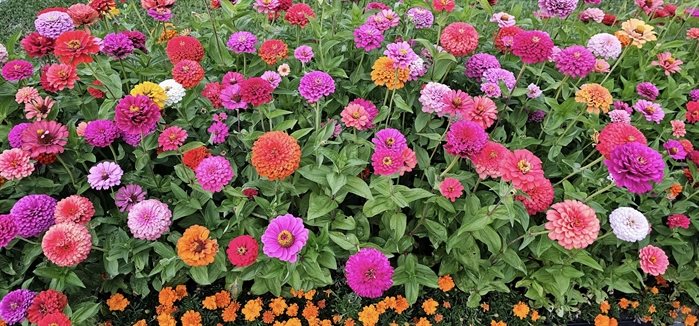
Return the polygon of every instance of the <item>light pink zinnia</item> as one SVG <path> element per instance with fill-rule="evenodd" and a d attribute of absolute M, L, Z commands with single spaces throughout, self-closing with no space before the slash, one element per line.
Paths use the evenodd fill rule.
<path fill-rule="evenodd" d="M 547 211 L 546 216 L 548 221 L 544 227 L 549 231 L 548 235 L 551 240 L 556 240 L 563 247 L 568 250 L 575 249 L 584 249 L 595 241 L 598 235 L 600 228 L 600 224 L 593 209 L 579 201 L 573 200 L 567 200 L 555 204 Z"/>
<path fill-rule="evenodd" d="M 447 178 L 439 184 L 439 188 L 441 195 L 453 202 L 462 195 L 464 188 L 460 181 L 454 178 Z"/>
<path fill-rule="evenodd" d="M 683 121 L 679 120 L 672 120 L 670 122 L 673 130 L 672 134 L 673 136 L 678 138 L 683 137 L 686 135 L 685 123 Z"/>
<path fill-rule="evenodd" d="M 38 96 L 25 104 L 24 113 L 25 111 L 25 118 L 29 120 L 33 120 L 40 121 L 47 118 L 55 102 L 52 98 L 48 96 L 44 98 Z"/>
<path fill-rule="evenodd" d="M 34 170 L 34 165 L 30 160 L 30 156 L 28 152 L 18 148 L 14 148 L 3 151 L 0 155 L 0 177 L 9 180 L 18 180 L 31 175 Z"/>
<path fill-rule="evenodd" d="M 24 87 L 20 89 L 16 93 L 15 97 L 15 101 L 19 104 L 25 104 L 30 102 L 38 98 L 40 98 L 38 91 L 33 87 Z"/>
<path fill-rule="evenodd" d="M 188 135 L 185 130 L 177 126 L 171 126 L 166 129 L 162 132 L 158 138 L 158 143 L 160 148 L 164 151 L 171 151 L 176 150 L 183 145 Z"/>
<path fill-rule="evenodd" d="M 368 114 L 364 107 L 358 104 L 350 104 L 345 107 L 341 113 L 342 122 L 348 127 L 352 127 L 358 130 L 364 130 L 368 129 L 371 124 Z"/>
<path fill-rule="evenodd" d="M 471 98 L 467 105 L 467 109 L 464 113 L 463 118 L 470 121 L 477 123 L 485 129 L 489 128 L 497 119 L 497 106 L 490 98 L 483 96 L 476 96 Z"/>
<path fill-rule="evenodd" d="M 647 245 L 639 251 L 640 266 L 643 271 L 654 276 L 658 276 L 664 274 L 669 264 L 668 258 L 664 251 L 660 248 L 656 247 L 652 245 Z"/>
<path fill-rule="evenodd" d="M 657 60 L 651 62 L 651 66 L 658 66 L 663 69 L 666 76 L 679 72 L 681 69 L 680 65 L 684 62 L 680 60 L 675 58 L 674 58 L 670 52 L 664 52 L 657 55 Z"/>

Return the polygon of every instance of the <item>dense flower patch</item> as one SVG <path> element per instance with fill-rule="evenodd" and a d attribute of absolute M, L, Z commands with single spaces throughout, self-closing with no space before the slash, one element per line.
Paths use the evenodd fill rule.
<path fill-rule="evenodd" d="M 697 188 L 699 97 L 696 51 L 699 46 L 699 8 L 661 1 L 539 0 L 536 6 L 525 8 L 519 1 L 489 1 L 321 2 L 211 0 L 205 13 L 173 18 L 174 0 L 93 0 L 63 8 L 48 8 L 37 13 L 33 30 L 0 45 L 0 122 L 0 325 L 27 323 L 41 325 L 174 325 L 261 324 L 294 325 L 412 324 L 529 325 L 584 320 L 600 325 L 615 325 L 623 318 L 664 325 L 676 320 L 695 326 L 699 293 L 697 266 Z"/>

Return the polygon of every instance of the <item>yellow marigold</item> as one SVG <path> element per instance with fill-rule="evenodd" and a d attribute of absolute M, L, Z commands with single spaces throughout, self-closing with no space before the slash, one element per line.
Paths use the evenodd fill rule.
<path fill-rule="evenodd" d="M 650 290 L 650 292 L 655 295 L 657 295 L 659 293 L 659 289 L 658 288 L 654 286 L 655 287 L 651 287 Z"/>
<path fill-rule="evenodd" d="M 300 320 L 297 318 L 292 318 L 288 320 L 287 321 L 285 325 L 286 326 L 302 326 L 301 320 Z"/>
<path fill-rule="evenodd" d="M 530 317 L 532 321 L 536 321 L 540 319 L 540 316 L 537 310 L 533 310 L 530 315 Z"/>
<path fill-rule="evenodd" d="M 134 322 L 133 326 L 147 326 L 147 321 L 146 323 L 145 319 L 140 319 L 142 320 L 138 320 L 135 324 Z"/>
<path fill-rule="evenodd" d="M 686 326 L 695 326 L 698 320 L 696 316 L 691 314 L 690 314 L 685 317 L 684 324 Z"/>
<path fill-rule="evenodd" d="M 632 301 L 631 303 L 631 307 L 634 309 L 639 308 L 637 307 L 641 304 L 637 301 Z"/>
<path fill-rule="evenodd" d="M 166 314 L 161 314 L 157 316 L 157 319 L 159 326 L 176 326 L 176 322 L 175 318 L 170 315 Z"/>
<path fill-rule="evenodd" d="M 296 139 L 282 131 L 272 131 L 264 134 L 257 139 L 252 147 L 251 162 L 258 174 L 271 180 L 282 180 L 292 175 L 299 166 L 301 158 L 301 149 Z M 303 297 L 303 291 L 292 291 L 292 295 L 299 298 Z"/>
<path fill-rule="evenodd" d="M 690 307 L 683 305 L 681 308 L 681 310 L 682 314 L 686 315 L 691 313 L 692 309 Z"/>
<path fill-rule="evenodd" d="M 230 292 L 226 290 L 223 290 L 215 294 L 215 301 L 218 308 L 223 308 L 228 306 L 231 302 L 231 297 Z"/>
<path fill-rule="evenodd" d="M 273 312 L 269 310 L 266 310 L 262 315 L 262 322 L 266 324 L 272 324 L 275 320 L 275 316 Z"/>
<path fill-rule="evenodd" d="M 621 24 L 621 30 L 625 35 L 631 39 L 631 44 L 637 46 L 635 47 L 641 48 L 646 42 L 653 41 L 657 40 L 657 38 L 654 31 L 653 32 L 654 27 L 647 24 L 644 21 L 632 18 Z"/>
<path fill-rule="evenodd" d="M 582 85 L 579 91 L 576 92 L 575 100 L 579 103 L 583 103 L 587 105 L 587 111 L 590 113 L 598 114 L 601 112 L 607 113 L 613 102 L 613 99 L 610 93 L 606 88 L 599 84 L 592 83 Z"/>
<path fill-rule="evenodd" d="M 373 326 L 377 324 L 379 320 L 379 315 L 374 305 L 368 305 L 370 306 L 365 306 L 362 310 L 358 315 L 358 319 L 362 322 L 364 326 Z"/>
<path fill-rule="evenodd" d="M 242 314 L 243 314 L 246 321 L 253 321 L 260 316 L 260 315 L 262 308 L 262 300 L 259 298 L 256 299 L 247 301 L 245 305 L 242 310 Z"/>
<path fill-rule="evenodd" d="M 657 311 L 655 306 L 656 305 L 652 304 L 648 307 L 648 312 L 649 314 L 653 314 Z"/>
<path fill-rule="evenodd" d="M 168 306 L 172 306 L 177 299 L 177 295 L 175 291 L 172 287 L 164 287 L 159 293 L 159 302 L 161 305 Z"/>
<path fill-rule="evenodd" d="M 431 324 L 426 317 L 421 317 L 415 325 L 416 326 L 431 326 Z"/>
<path fill-rule="evenodd" d="M 190 266 L 206 266 L 214 262 L 219 247 L 217 241 L 214 239 L 209 239 L 210 231 L 205 227 L 197 225 L 193 225 L 186 229 L 183 235 L 177 242 L 177 253 L 184 263 Z"/>
<path fill-rule="evenodd" d="M 436 323 L 440 323 L 444 318 L 445 317 L 441 314 L 437 314 L 434 316 L 434 320 Z"/>
<path fill-rule="evenodd" d="M 295 317 L 297 316 L 299 307 L 297 307 L 299 306 L 295 303 L 288 306 L 286 311 L 286 315 L 290 317 Z"/>
<path fill-rule="evenodd" d="M 424 312 L 428 315 L 433 315 L 436 313 L 438 306 L 439 308 L 439 303 L 433 299 L 431 298 L 422 303 L 422 307 Z"/>
<path fill-rule="evenodd" d="M 393 61 L 386 56 L 382 56 L 377 59 L 373 65 L 371 74 L 371 78 L 377 86 L 385 86 L 389 90 L 400 89 L 404 87 L 406 81 L 408 80 L 410 71 L 408 68 L 400 69 L 394 68 Z"/>
<path fill-rule="evenodd" d="M 453 289 L 455 285 L 453 280 L 451 276 L 449 275 L 444 275 L 438 279 L 438 285 L 440 289 L 444 292 L 447 292 Z"/>
<path fill-rule="evenodd" d="M 628 308 L 630 304 L 630 302 L 629 300 L 625 298 L 621 298 L 618 303 L 619 307 L 624 310 Z"/>
<path fill-rule="evenodd" d="M 410 307 L 410 305 L 407 299 L 400 295 L 399 294 L 396 298 L 396 302 L 394 310 L 397 314 L 401 314 Z"/>
<path fill-rule="evenodd" d="M 201 326 L 202 319 L 200 313 L 192 310 L 188 310 L 183 314 L 181 318 L 182 326 Z"/>
<path fill-rule="evenodd" d="M 307 301 L 307 302 L 302 312 L 302 316 L 308 320 L 317 319 L 319 312 L 317 306 L 310 301 Z"/>
<path fill-rule="evenodd" d="M 227 307 L 223 310 L 222 314 L 222 318 L 224 322 L 233 322 L 236 320 L 237 316 L 238 309 L 240 308 L 240 304 L 238 302 L 234 301 Z"/>
<path fill-rule="evenodd" d="M 490 326 L 507 326 L 507 324 L 503 321 L 499 321 L 491 320 Z"/>
<path fill-rule="evenodd" d="M 118 293 L 116 293 L 111 295 L 109 299 L 106 302 L 110 311 L 124 311 L 125 309 L 129 304 L 129 300 L 125 298 L 122 294 Z"/>
<path fill-rule="evenodd" d="M 136 85 L 130 92 L 130 95 L 134 96 L 139 95 L 144 95 L 148 97 L 162 110 L 164 107 L 167 99 L 167 95 L 164 89 L 159 85 L 152 82 L 147 81 Z"/>
<path fill-rule="evenodd" d="M 614 32 L 614 35 L 619 41 L 621 43 L 623 47 L 629 46 L 630 45 L 632 41 L 628 34 L 621 30 Z"/>
<path fill-rule="evenodd" d="M 205 309 L 210 310 L 215 310 L 218 308 L 216 303 L 216 299 L 215 296 L 211 295 L 213 296 L 208 296 L 203 300 L 202 304 Z"/>
<path fill-rule="evenodd" d="M 490 308 L 489 304 L 487 303 L 484 303 L 480 304 L 480 306 L 483 312 L 488 312 Z"/>
<path fill-rule="evenodd" d="M 618 324 L 617 320 L 614 318 L 610 317 L 600 314 L 598 314 L 594 320 L 594 325 L 597 326 L 617 326 Z"/>
<path fill-rule="evenodd" d="M 521 319 L 525 319 L 529 313 L 530 309 L 528 305 L 521 301 L 514 305 L 512 310 L 514 315 L 517 317 Z"/>
<path fill-rule="evenodd" d="M 274 314 L 275 316 L 279 316 L 283 314 L 287 307 L 287 303 L 283 297 L 278 297 L 276 298 L 271 300 L 268 306 Z"/>
<path fill-rule="evenodd" d="M 601 302 L 599 307 L 601 312 L 605 314 L 607 314 L 609 311 L 611 307 L 607 300 L 605 300 Z"/>
<path fill-rule="evenodd" d="M 181 300 L 188 295 L 187 289 L 186 285 L 182 285 L 182 284 L 176 286 L 175 290 L 177 297 L 178 300 Z"/>

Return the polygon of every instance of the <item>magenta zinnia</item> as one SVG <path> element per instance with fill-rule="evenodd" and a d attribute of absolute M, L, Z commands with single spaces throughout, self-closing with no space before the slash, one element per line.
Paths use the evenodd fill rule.
<path fill-rule="evenodd" d="M 160 109 L 148 96 L 142 95 L 136 96 L 128 95 L 119 101 L 115 109 L 115 120 L 117 127 L 125 133 L 135 135 L 143 135 L 147 134 L 154 129 L 161 116 Z"/>
<path fill-rule="evenodd" d="M 286 214 L 277 217 L 271 220 L 267 228 L 261 238 L 263 245 L 263 251 L 266 256 L 273 258 L 277 258 L 283 261 L 294 263 L 298 261 L 298 255 L 305 245 L 309 235 L 309 230 L 304 227 L 303 220 L 290 214 Z"/>
<path fill-rule="evenodd" d="M 379 250 L 372 248 L 364 248 L 350 257 L 347 262 L 345 268 L 345 272 L 347 279 L 347 283 L 354 292 L 361 297 L 372 298 L 377 298 L 382 296 L 384 292 L 389 289 L 393 284 L 392 278 L 394 271 L 385 255 Z"/>

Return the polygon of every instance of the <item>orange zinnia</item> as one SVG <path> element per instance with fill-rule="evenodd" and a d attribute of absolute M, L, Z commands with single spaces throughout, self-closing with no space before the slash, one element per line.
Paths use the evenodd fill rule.
<path fill-rule="evenodd" d="M 282 180 L 293 174 L 299 166 L 301 158 L 301 149 L 296 139 L 282 131 L 272 131 L 264 134 L 255 142 L 252 148 L 251 162 L 258 174 L 272 180 Z"/>
<path fill-rule="evenodd" d="M 128 306 L 129 302 L 129 300 L 125 298 L 122 294 L 118 293 L 116 293 L 111 295 L 107 302 L 106 302 L 110 311 L 124 311 L 124 309 Z"/>
<path fill-rule="evenodd" d="M 197 225 L 193 225 L 187 229 L 177 243 L 177 253 L 184 263 L 190 266 L 206 266 L 213 263 L 218 250 L 218 242 L 214 239 L 209 239 L 210 231 L 205 227 Z"/>
<path fill-rule="evenodd" d="M 199 326 L 203 325 L 201 323 L 202 319 L 200 313 L 192 310 L 189 310 L 183 314 L 181 318 L 182 326 Z"/>
<path fill-rule="evenodd" d="M 410 71 L 408 68 L 398 69 L 394 68 L 393 60 L 387 57 L 383 56 L 377 59 L 373 65 L 371 73 L 371 78 L 377 86 L 386 86 L 388 90 L 394 90 L 403 88 L 410 75 Z"/>
<path fill-rule="evenodd" d="M 587 105 L 587 110 L 589 113 L 598 114 L 601 112 L 607 113 L 613 102 L 613 99 L 608 89 L 599 84 L 592 83 L 582 85 L 575 95 L 575 101 L 579 103 L 583 103 Z"/>
<path fill-rule="evenodd" d="M 440 289 L 444 292 L 447 292 L 453 289 L 455 285 L 453 280 L 451 276 L 449 275 L 444 275 L 438 279 L 438 285 Z"/>

